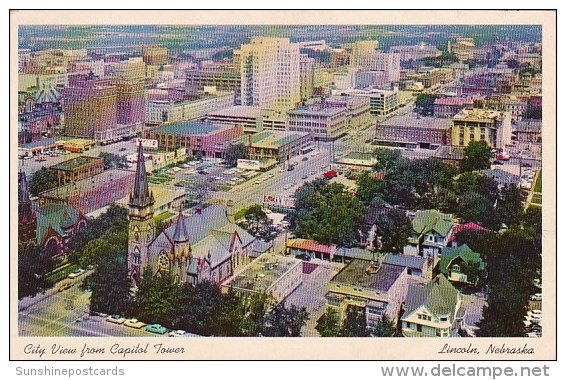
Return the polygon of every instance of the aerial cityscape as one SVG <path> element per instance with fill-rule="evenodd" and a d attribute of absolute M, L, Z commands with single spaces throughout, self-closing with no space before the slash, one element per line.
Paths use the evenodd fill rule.
<path fill-rule="evenodd" d="M 24 25 L 18 31 L 18 335 L 32 337 L 376 337 L 542 337 L 542 27 L 534 25 L 201 25 L 124 25 L 46 26 Z"/>

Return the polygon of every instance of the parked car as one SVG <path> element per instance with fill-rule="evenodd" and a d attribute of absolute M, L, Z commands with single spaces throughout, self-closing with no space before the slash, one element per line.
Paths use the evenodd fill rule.
<path fill-rule="evenodd" d="M 61 292 L 62 292 L 72 287 L 73 285 L 73 283 L 69 281 L 67 281 L 65 282 L 59 286 L 58 291 Z"/>
<path fill-rule="evenodd" d="M 159 324 L 150 324 L 145 327 L 146 332 L 147 331 L 153 333 L 162 335 L 166 333 L 167 331 L 167 329 L 161 325 Z"/>
<path fill-rule="evenodd" d="M 185 335 L 186 333 L 186 331 L 182 330 L 176 330 L 169 332 L 168 336 L 169 335 L 171 337 L 181 337 Z"/>
<path fill-rule="evenodd" d="M 133 319 L 129 319 L 124 322 L 124 326 L 125 326 L 138 329 L 140 329 L 147 325 L 146 324 L 134 318 Z"/>
<path fill-rule="evenodd" d="M 68 276 L 68 278 L 73 279 L 80 276 L 85 273 L 85 270 L 80 268 L 71 272 Z"/>
<path fill-rule="evenodd" d="M 308 178 L 308 175 L 306 174 L 304 174 L 301 178 L 304 180 Z"/>
<path fill-rule="evenodd" d="M 308 156 L 304 156 L 302 159 L 302 161 L 307 161 L 308 160 Z"/>
<path fill-rule="evenodd" d="M 108 317 L 105 320 L 111 323 L 120 324 L 124 324 L 126 320 L 126 319 L 122 317 L 119 315 L 112 315 Z"/>
<path fill-rule="evenodd" d="M 311 257 L 307 254 L 300 254 L 295 257 L 304 261 L 310 261 L 311 259 Z"/>

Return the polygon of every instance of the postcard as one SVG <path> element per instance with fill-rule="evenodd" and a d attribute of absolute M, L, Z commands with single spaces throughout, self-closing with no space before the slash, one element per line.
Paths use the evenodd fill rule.
<path fill-rule="evenodd" d="M 446 360 L 556 360 L 556 12 L 550 11 L 149 11 L 13 10 L 10 15 L 10 231 L 10 356 L 12 360 Z"/>

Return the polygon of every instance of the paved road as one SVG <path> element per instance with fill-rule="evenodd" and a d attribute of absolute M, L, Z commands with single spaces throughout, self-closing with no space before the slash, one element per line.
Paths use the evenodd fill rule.
<path fill-rule="evenodd" d="M 302 284 L 287 297 L 285 301 L 286 305 L 294 305 L 298 307 L 305 307 L 309 314 L 309 318 L 300 335 L 310 337 L 318 337 L 319 335 L 315 328 L 318 320 L 324 312 L 326 305 L 326 301 L 325 297 L 327 286 L 330 280 L 343 266 L 343 264 L 337 263 L 332 263 L 314 259 L 310 263 L 320 264 L 314 271 L 309 274 L 302 274 Z"/>
<path fill-rule="evenodd" d="M 84 275 L 75 280 L 74 286 L 62 292 L 57 291 L 58 285 L 44 293 L 19 301 L 18 308 L 18 332 L 20 336 L 156 336 L 148 332 L 106 322 L 104 318 L 89 316 L 89 304 L 90 292 L 82 291 L 80 285 L 85 278 Z"/>

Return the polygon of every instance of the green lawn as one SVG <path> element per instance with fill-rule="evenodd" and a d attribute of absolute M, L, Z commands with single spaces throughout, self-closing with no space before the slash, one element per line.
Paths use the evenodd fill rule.
<path fill-rule="evenodd" d="M 537 177 L 537 179 L 535 183 L 534 191 L 540 193 L 542 192 L 542 171 L 540 171 Z"/>
<path fill-rule="evenodd" d="M 61 268 L 54 271 L 48 276 L 48 282 L 52 285 L 62 280 L 67 277 L 70 273 L 76 269 L 78 269 L 78 266 L 74 264 L 69 264 L 69 265 L 61 267 Z"/>
<path fill-rule="evenodd" d="M 174 215 L 175 214 L 169 211 L 166 211 L 154 217 L 154 221 L 157 223 L 162 222 L 162 221 L 167 219 Z"/>
<path fill-rule="evenodd" d="M 540 204 L 542 204 L 542 194 L 538 193 L 534 193 L 531 200 L 531 203 Z"/>

